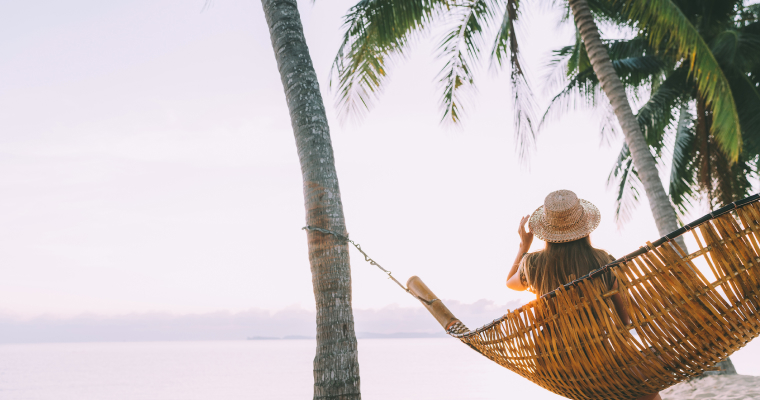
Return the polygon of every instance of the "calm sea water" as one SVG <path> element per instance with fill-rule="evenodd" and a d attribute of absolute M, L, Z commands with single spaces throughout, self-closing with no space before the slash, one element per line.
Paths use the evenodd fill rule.
<path fill-rule="evenodd" d="M 292 340 L 284 341 L 154 342 L 30 344 L 0 345 L 0 400 L 133 400 L 258 399 L 310 399 L 312 395 L 312 361 L 315 345 L 314 340 Z M 527 398 L 531 400 L 556 399 L 562 398 L 548 392 L 489 361 L 454 339 L 365 339 L 359 341 L 363 399 L 411 399 L 418 400 Z M 733 361 L 741 374 L 760 375 L 760 340 L 734 354 Z"/>

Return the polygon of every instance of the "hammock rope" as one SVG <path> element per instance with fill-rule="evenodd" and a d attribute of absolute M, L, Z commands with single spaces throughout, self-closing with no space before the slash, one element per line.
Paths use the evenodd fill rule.
<path fill-rule="evenodd" d="M 405 286 L 392 275 L 391 271 L 387 270 L 374 260 L 362 249 L 360 244 L 356 243 L 347 236 L 328 229 L 310 226 L 306 225 L 302 230 L 313 231 L 317 231 L 325 234 L 329 234 L 334 236 L 345 242 L 353 245 L 364 257 L 369 264 L 377 267 L 382 271 L 387 274 L 388 278 L 394 282 L 406 292 L 428 306 L 439 300 L 440 299 L 435 298 L 427 300 L 411 292 L 410 289 Z"/>
<path fill-rule="evenodd" d="M 419 299 L 448 333 L 487 358 L 555 393 L 573 399 L 632 399 L 658 391 L 708 371 L 760 334 L 760 195 L 753 195 L 712 212 L 645 246 L 512 311 L 473 331 L 459 321 L 418 277 L 411 277 L 405 287 L 346 236 L 321 228 L 307 227 L 303 228 L 331 234 L 355 245 L 369 263 L 377 266 L 406 291 Z M 699 248 L 688 255 L 673 239 L 690 232 Z M 616 294 L 621 296 L 631 320 L 626 326 L 620 318 L 611 297 Z M 618 289 L 610 291 L 601 278 L 603 273 L 610 273 L 618 283 Z"/>

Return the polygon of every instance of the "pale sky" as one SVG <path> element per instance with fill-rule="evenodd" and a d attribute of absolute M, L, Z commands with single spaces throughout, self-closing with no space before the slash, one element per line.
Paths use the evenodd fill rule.
<path fill-rule="evenodd" d="M 0 269 L 0 312 L 19 316 L 96 314 L 237 312 L 252 309 L 315 308 L 307 255 L 301 176 L 287 108 L 260 1 L 218 0 L 203 13 L 204 0 L 170 1 L 39 1 L 5 2 L 0 9 Z M 632 221 L 619 230 L 612 219 L 614 194 L 605 184 L 622 139 L 601 147 L 597 119 L 589 112 L 577 112 L 544 129 L 528 168 L 519 166 L 514 148 L 508 73 L 482 72 L 462 129 L 441 126 L 435 77 L 443 63 L 431 57 L 437 37 L 421 42 L 406 62 L 396 65 L 379 105 L 359 123 L 340 125 L 328 83 L 330 65 L 341 39 L 341 18 L 353 1 L 300 1 L 305 33 L 327 106 L 348 230 L 370 255 L 404 282 L 411 275 L 419 275 L 441 298 L 471 303 L 483 298 L 502 305 L 513 300 L 528 301 L 532 296 L 507 290 L 504 282 L 518 245 L 516 230 L 520 216 L 531 213 L 551 190 L 569 189 L 600 207 L 603 222 L 591 238 L 597 246 L 621 256 L 658 237 L 647 203 L 641 203 Z M 558 13 L 527 7 L 521 39 L 534 86 L 544 105 L 548 94 L 542 88 L 549 51 L 571 42 L 572 30 L 555 30 Z M 354 306 L 360 309 L 420 305 L 351 250 Z"/>

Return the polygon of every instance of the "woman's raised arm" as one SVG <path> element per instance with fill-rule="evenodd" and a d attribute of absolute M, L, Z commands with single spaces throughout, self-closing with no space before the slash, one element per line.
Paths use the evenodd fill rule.
<path fill-rule="evenodd" d="M 528 289 L 528 287 L 520 278 L 519 270 L 521 261 L 530 248 L 533 238 L 533 233 L 526 230 L 525 225 L 531 216 L 522 217 L 518 229 L 518 234 L 520 238 L 520 243 L 518 253 L 507 277 L 507 287 L 514 290 L 521 291 Z"/>

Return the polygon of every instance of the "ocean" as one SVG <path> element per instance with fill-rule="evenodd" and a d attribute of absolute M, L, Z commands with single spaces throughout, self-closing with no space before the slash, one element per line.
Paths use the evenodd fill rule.
<path fill-rule="evenodd" d="M 0 345 L 0 400 L 115 400 L 308 399 L 312 397 L 312 366 L 315 340 L 242 340 L 233 341 L 4 344 Z M 462 400 L 526 398 L 532 400 L 561 399 L 484 358 L 456 340 L 449 338 L 426 338 L 422 339 L 359 339 L 359 345 L 362 399 Z M 731 357 L 740 374 L 760 375 L 760 341 L 754 341 Z"/>

